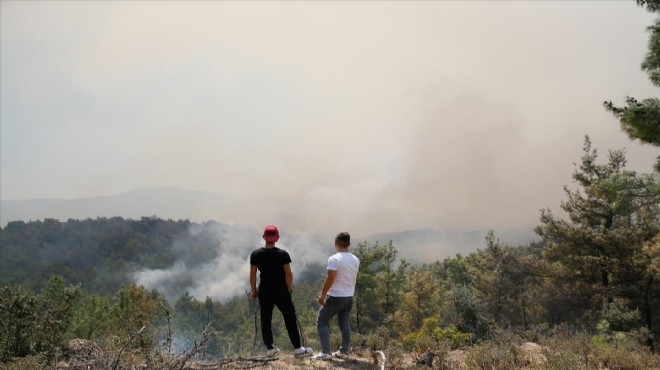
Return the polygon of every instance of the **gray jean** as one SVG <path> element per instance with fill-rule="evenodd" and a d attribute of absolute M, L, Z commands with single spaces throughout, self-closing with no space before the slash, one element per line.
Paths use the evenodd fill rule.
<path fill-rule="evenodd" d="M 317 329 L 319 336 L 323 353 L 330 353 L 329 324 L 330 320 L 336 315 L 338 319 L 338 323 L 342 338 L 340 350 L 343 353 L 348 354 L 351 334 L 350 329 L 350 315 L 353 304 L 353 297 L 334 297 L 328 296 L 326 302 L 325 306 L 321 307 L 318 313 L 317 320 Z"/>

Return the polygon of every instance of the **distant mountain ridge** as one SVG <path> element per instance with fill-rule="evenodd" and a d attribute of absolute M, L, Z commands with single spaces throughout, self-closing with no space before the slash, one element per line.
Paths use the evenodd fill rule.
<path fill-rule="evenodd" d="M 121 217 L 131 219 L 154 216 L 163 219 L 187 219 L 193 222 L 202 222 L 213 220 L 220 222 L 235 222 L 231 214 L 238 204 L 238 200 L 232 197 L 204 191 L 191 191 L 164 187 L 139 189 L 115 195 L 75 199 L 52 199 L 6 200 L 0 201 L 0 226 L 4 227 L 11 221 L 33 221 L 51 218 L 63 221 L 70 219 L 94 219 L 98 217 Z M 424 228 L 392 232 L 378 233 L 366 236 L 366 240 L 386 243 L 392 240 L 400 256 L 415 261 L 431 261 L 453 256 L 458 253 L 465 255 L 485 247 L 484 239 L 489 229 L 480 229 L 463 232 L 457 232 L 431 228 Z M 502 242 L 512 245 L 526 244 L 538 239 L 531 225 L 510 230 L 495 230 L 495 234 Z M 354 244 L 359 240 L 355 234 Z"/>
<path fill-rule="evenodd" d="M 164 187 L 160 188 L 145 188 L 114 195 L 75 199 L 40 199 L 18 200 L 0 200 L 0 225 L 6 226 L 8 222 L 21 220 L 27 221 L 52 218 L 64 221 L 68 219 L 81 219 L 101 217 L 112 217 L 137 218 L 156 215 L 162 218 L 183 219 L 187 218 L 193 221 L 202 221 L 221 218 L 225 215 L 219 213 L 232 203 L 232 197 L 201 191 L 190 191 Z"/>

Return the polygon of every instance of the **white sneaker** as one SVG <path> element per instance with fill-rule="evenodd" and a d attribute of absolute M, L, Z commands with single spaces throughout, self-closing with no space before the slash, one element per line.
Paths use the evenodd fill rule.
<path fill-rule="evenodd" d="M 297 357 L 309 356 L 313 354 L 313 349 L 310 347 L 301 347 L 295 350 L 294 351 L 294 356 Z"/>
<path fill-rule="evenodd" d="M 327 353 L 319 352 L 319 353 L 315 355 L 312 357 L 313 359 L 322 360 L 328 360 L 332 358 L 332 355 Z"/>
<path fill-rule="evenodd" d="M 267 350 L 266 355 L 264 356 L 269 357 L 274 356 L 276 354 L 280 352 L 279 348 L 275 346 L 273 346 L 273 348 Z"/>
<path fill-rule="evenodd" d="M 349 358 L 349 354 L 345 353 L 342 353 L 341 351 L 337 351 L 330 354 L 334 357 L 335 357 L 343 359 L 347 359 Z"/>

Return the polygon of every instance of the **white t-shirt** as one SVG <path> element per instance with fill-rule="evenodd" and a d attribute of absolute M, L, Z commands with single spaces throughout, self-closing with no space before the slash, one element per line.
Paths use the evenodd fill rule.
<path fill-rule="evenodd" d="M 328 270 L 336 270 L 337 272 L 334 282 L 327 294 L 333 297 L 352 297 L 354 294 L 357 274 L 359 270 L 360 260 L 350 252 L 340 252 L 328 258 Z"/>

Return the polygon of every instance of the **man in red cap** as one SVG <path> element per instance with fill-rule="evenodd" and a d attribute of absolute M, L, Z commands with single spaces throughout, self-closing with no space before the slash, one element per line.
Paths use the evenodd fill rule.
<path fill-rule="evenodd" d="M 304 356 L 312 354 L 312 349 L 301 346 L 301 340 L 297 327 L 295 309 L 291 297 L 293 277 L 290 266 L 291 260 L 289 254 L 285 251 L 276 247 L 275 243 L 279 240 L 279 232 L 276 226 L 270 225 L 265 228 L 263 236 L 266 245 L 252 252 L 250 256 L 250 274 L 251 296 L 252 302 L 259 298 L 262 338 L 267 348 L 266 356 L 272 356 L 280 351 L 274 344 L 271 324 L 273 308 L 277 306 L 283 316 L 289 337 L 294 349 L 294 356 Z M 258 289 L 256 282 L 256 274 L 258 269 L 260 273 L 260 279 Z"/>

